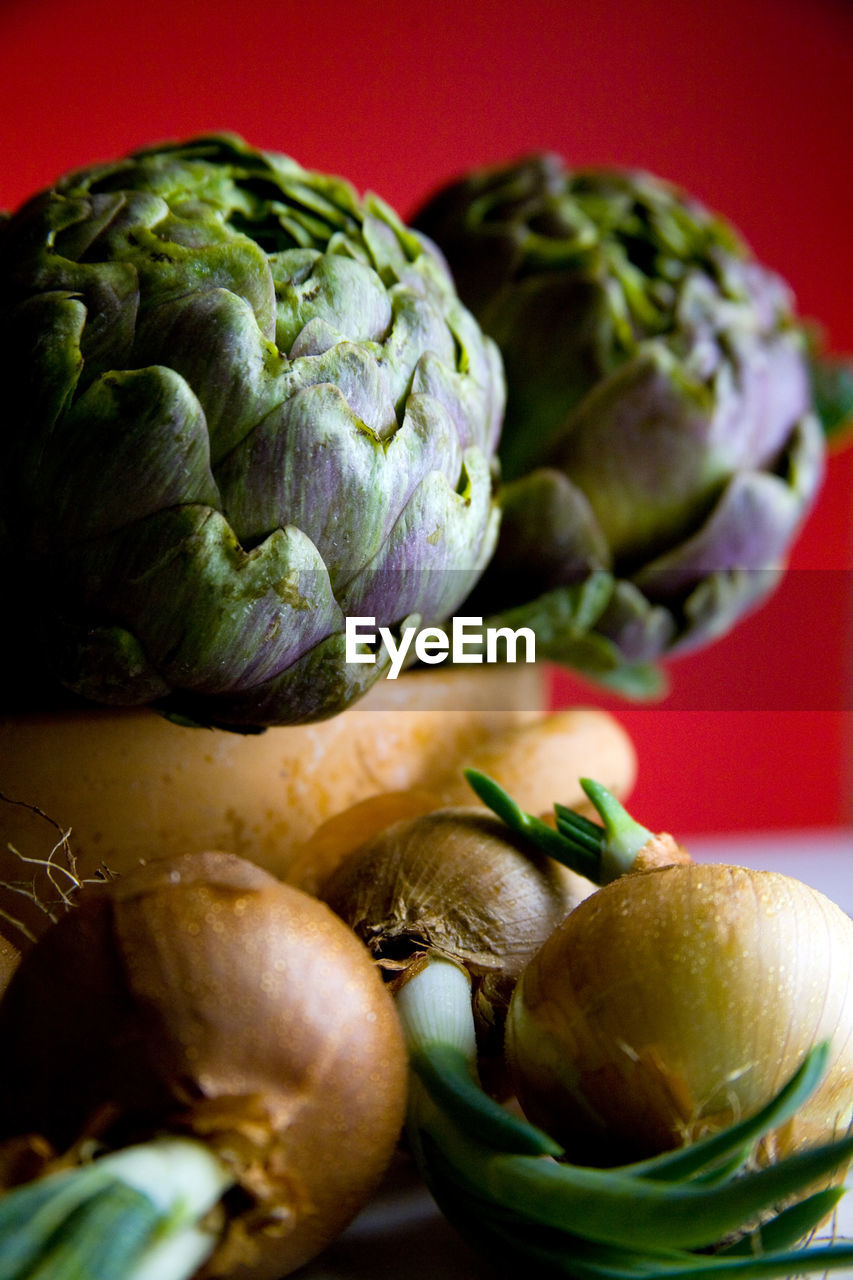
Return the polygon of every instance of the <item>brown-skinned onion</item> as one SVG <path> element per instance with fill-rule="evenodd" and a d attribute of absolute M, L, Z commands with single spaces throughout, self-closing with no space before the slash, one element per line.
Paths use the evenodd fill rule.
<path fill-rule="evenodd" d="M 6 938 L 0 935 L 0 995 L 1 997 L 20 961 L 20 951 Z"/>
<path fill-rule="evenodd" d="M 395 1149 L 405 1109 L 407 1060 L 394 1004 L 360 943 L 323 904 L 231 854 L 205 853 L 156 862 L 87 894 L 23 959 L 0 1005 L 0 1041 L 9 1048 L 0 1061 L 0 1140 L 38 1133 L 62 1153 L 89 1135 L 113 1150 L 165 1131 L 193 1136 L 214 1150 L 236 1179 L 221 1240 L 202 1274 L 275 1280 L 309 1260 L 343 1229 L 371 1195 Z"/>
<path fill-rule="evenodd" d="M 497 1059 L 502 1051 L 503 1020 L 512 988 L 525 964 L 565 915 L 594 887 L 589 882 L 546 856 L 488 812 L 478 806 L 452 806 L 403 819 L 374 834 L 345 858 L 323 885 L 322 897 L 349 925 L 388 976 L 405 975 L 431 953 L 448 957 L 466 969 L 472 980 L 472 996 L 481 1055 L 481 1070 L 489 1071 L 489 1059 Z"/>

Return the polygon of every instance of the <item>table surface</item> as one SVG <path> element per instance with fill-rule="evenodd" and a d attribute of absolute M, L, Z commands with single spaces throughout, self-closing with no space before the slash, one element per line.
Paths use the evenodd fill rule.
<path fill-rule="evenodd" d="M 802 832 L 752 833 L 722 837 L 693 837 L 689 842 L 690 853 L 696 860 L 726 862 L 751 867 L 777 870 L 801 880 L 822 892 L 853 916 L 853 830 L 828 830 L 816 829 Z"/>

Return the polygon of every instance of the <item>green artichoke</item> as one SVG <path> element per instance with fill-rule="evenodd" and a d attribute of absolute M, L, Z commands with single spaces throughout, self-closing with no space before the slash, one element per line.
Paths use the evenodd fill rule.
<path fill-rule="evenodd" d="M 7 411 L 0 439 L 0 538 L 18 658 L 5 662 L 7 681 L 31 690 L 51 682 L 86 699 L 117 705 L 151 704 L 177 719 L 244 728 L 321 719 L 344 709 L 384 672 L 384 663 L 346 663 L 344 635 L 348 615 L 366 616 L 393 630 L 412 618 L 424 625 L 447 617 L 469 593 L 493 551 L 498 529 L 495 449 L 505 401 L 500 356 L 459 300 L 441 255 L 372 194 L 361 200 L 345 181 L 305 170 L 289 157 L 254 150 L 237 137 L 215 135 L 152 148 L 66 176 L 0 223 L 0 359 Z"/>
<path fill-rule="evenodd" d="M 481 609 L 536 629 L 537 650 L 626 691 L 647 692 L 658 686 L 659 660 L 709 643 L 767 596 L 783 571 L 790 546 L 820 486 L 825 440 L 814 410 L 807 337 L 784 282 L 754 259 L 731 226 L 678 189 L 646 173 L 614 170 L 570 171 L 553 155 L 536 155 L 508 165 L 472 173 L 440 190 L 413 218 L 413 224 L 438 244 L 454 273 L 460 295 L 502 351 L 507 379 L 507 410 L 501 442 L 503 524 L 496 554 L 474 597 Z"/>

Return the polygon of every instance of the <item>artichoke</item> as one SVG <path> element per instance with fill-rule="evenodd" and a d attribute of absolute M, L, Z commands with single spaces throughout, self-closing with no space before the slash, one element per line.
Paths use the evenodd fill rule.
<path fill-rule="evenodd" d="M 468 175 L 444 187 L 415 215 L 412 223 L 438 244 L 453 271 L 461 297 L 502 350 L 507 380 L 507 410 L 500 446 L 503 519 L 497 551 L 474 597 L 486 612 L 535 628 L 538 651 L 629 693 L 660 688 L 660 660 L 708 644 L 766 597 L 784 571 L 788 550 L 818 490 L 823 470 L 824 436 L 814 409 L 806 328 L 798 322 L 787 285 L 752 256 L 732 227 L 679 189 L 647 173 L 616 170 L 569 171 L 554 155 L 539 155 Z"/>
<path fill-rule="evenodd" d="M 345 618 L 362 614 L 393 630 L 412 618 L 424 625 L 448 617 L 471 590 L 494 548 L 498 523 L 495 450 L 505 399 L 499 352 L 460 302 L 440 253 L 373 194 L 361 198 L 341 179 L 307 171 L 287 156 L 257 151 L 234 135 L 211 135 L 155 147 L 68 175 L 0 222 L 0 359 L 7 411 L 0 438 L 0 550 L 7 570 L 17 654 L 4 663 L 10 684 L 58 687 L 98 703 L 153 706 L 179 720 L 244 728 L 321 719 L 344 709 L 384 672 L 382 652 L 373 665 L 345 661 Z"/>

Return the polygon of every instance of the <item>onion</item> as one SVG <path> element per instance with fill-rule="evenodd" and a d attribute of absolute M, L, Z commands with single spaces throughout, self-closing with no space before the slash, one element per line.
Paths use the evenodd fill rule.
<path fill-rule="evenodd" d="M 49 1142 L 67 1164 L 89 1148 L 145 1153 L 149 1139 L 164 1132 L 213 1154 L 232 1185 L 206 1274 L 275 1279 L 309 1260 L 343 1229 L 371 1195 L 395 1149 L 405 1107 L 406 1055 L 394 1005 L 360 943 L 323 904 L 231 854 L 206 853 L 159 861 L 81 896 L 75 910 L 55 923 L 22 961 L 0 1005 L 0 1041 L 14 1048 L 0 1059 L 0 1137 L 13 1146 L 29 1133 Z M 76 1172 L 105 1165 L 105 1156 Z"/>
<path fill-rule="evenodd" d="M 488 1057 L 501 1055 L 503 1020 L 511 991 L 522 969 L 548 935 L 593 885 L 538 851 L 531 843 L 509 831 L 494 815 L 474 806 L 453 806 L 398 820 L 369 838 L 340 863 L 321 888 L 323 898 L 363 942 L 381 969 L 391 977 L 420 966 L 425 956 L 441 955 L 461 965 L 471 977 L 483 1068 Z"/>
<path fill-rule="evenodd" d="M 316 896 L 322 897 L 326 883 L 350 854 L 397 822 L 443 808 L 441 798 L 433 792 L 415 789 L 388 792 L 382 792 L 359 801 L 323 822 L 299 848 L 288 866 L 285 880 Z"/>
<path fill-rule="evenodd" d="M 514 1086 L 525 1113 L 561 1140 L 573 1157 L 589 1163 L 614 1163 L 643 1158 L 720 1129 L 756 1111 L 776 1093 L 817 1043 L 832 1040 L 826 1077 L 802 1110 L 770 1139 L 766 1155 L 773 1159 L 848 1130 L 853 1114 L 853 922 L 838 906 L 800 882 L 771 871 L 689 864 L 630 874 L 610 883 L 584 903 L 556 930 L 527 968 L 514 993 L 507 1025 L 507 1047 Z"/>
<path fill-rule="evenodd" d="M 21 958 L 19 949 L 0 934 L 0 998 L 6 989 Z"/>
<path fill-rule="evenodd" d="M 468 974 L 457 962 L 432 953 L 396 997 L 413 1067 L 408 1108 L 410 1146 L 434 1197 L 469 1243 L 511 1275 L 534 1269 L 539 1276 L 616 1280 L 642 1276 L 649 1280 L 753 1280 L 851 1268 L 853 1241 L 812 1246 L 810 1237 L 844 1195 L 836 1180 L 853 1155 L 853 1134 L 835 1131 L 849 1122 L 849 1074 L 831 1079 L 840 1051 L 846 1054 L 850 957 L 841 925 L 842 982 L 811 1020 L 810 1039 L 842 1029 L 833 1049 L 823 1039 L 790 1055 L 799 1065 L 783 1080 L 785 1054 L 762 1047 L 781 1069 L 767 1085 L 772 1095 L 746 1115 L 724 1089 L 712 1132 L 691 1133 L 692 1142 L 645 1158 L 605 1168 L 571 1162 L 579 1120 L 559 1127 L 559 1098 L 539 1076 L 552 1071 L 558 1089 L 576 1098 L 572 1035 L 589 1031 L 591 1041 L 612 987 L 610 950 L 622 931 L 633 930 L 626 979 L 644 987 L 637 1004 L 649 1023 L 667 1024 L 668 972 L 683 963 L 683 988 L 673 997 L 682 1036 L 695 1034 L 711 1062 L 726 1028 L 715 1025 L 727 1002 L 712 998 L 704 1023 L 695 1023 L 689 984 L 697 979 L 693 958 L 705 928 L 722 943 L 715 954 L 739 972 L 744 959 L 737 929 L 726 932 L 727 911 L 717 912 L 710 895 L 701 891 L 694 911 L 664 889 L 679 875 L 706 877 L 706 887 L 717 872 L 690 866 L 686 852 L 669 836 L 656 837 L 634 822 L 602 787 L 586 781 L 583 788 L 603 820 L 603 827 L 557 804 L 553 826 L 521 809 L 492 779 L 470 771 L 471 786 L 518 835 L 610 886 L 586 897 L 556 930 L 556 938 L 571 937 L 577 920 L 602 918 L 595 945 L 576 958 L 590 998 L 581 1030 L 552 990 L 531 1010 L 525 995 L 528 982 L 547 975 L 539 961 L 561 943 L 548 940 L 526 968 L 512 998 L 507 1034 L 522 1084 L 531 1083 L 526 1101 L 550 1131 L 501 1106 L 476 1085 L 476 1040 Z M 642 964 L 658 938 L 658 916 L 667 919 L 690 920 L 681 945 Z M 811 1098 L 828 1124 L 830 1141 L 812 1141 L 792 1153 Z M 627 1108 L 628 1081 L 605 1067 L 600 1084 L 612 1112 Z M 750 889 L 758 931 L 784 913 L 784 898 L 758 897 Z M 656 908 L 632 921 L 632 893 L 643 893 L 646 883 L 662 889 Z M 679 1094 L 682 1081 L 659 1072 L 652 1076 L 658 1095 Z M 612 1047 L 632 1064 L 641 1056 L 630 1043 Z M 833 910 L 819 905 L 811 918 L 838 922 Z M 639 1096 L 638 1113 L 656 1100 L 654 1087 Z M 559 991 L 574 977 L 561 966 L 556 976 Z M 813 987 L 805 981 L 793 985 L 791 1001 Z M 763 1164 L 756 1157 L 767 1142 L 775 1159 Z M 619 876 L 637 861 L 651 870 Z M 656 1044 L 643 1055 L 656 1065 Z M 709 974 L 718 987 L 723 970 Z M 737 875 L 728 869 L 729 893 Z"/>
<path fill-rule="evenodd" d="M 765 1141 L 763 1159 L 776 1159 L 844 1132 L 853 1120 L 853 921 L 825 896 L 786 875 L 727 866 L 697 866 L 668 833 L 653 834 L 636 822 L 598 782 L 582 782 L 604 824 L 592 838 L 571 818 L 562 833 L 568 848 L 574 842 L 586 857 L 590 839 L 598 840 L 602 889 L 558 927 L 526 969 L 513 994 L 507 1029 L 507 1051 L 514 1088 L 526 1113 L 557 1136 L 575 1157 L 595 1164 L 646 1157 L 716 1131 L 765 1106 L 818 1043 L 832 1041 L 824 1081 L 795 1119 Z"/>

